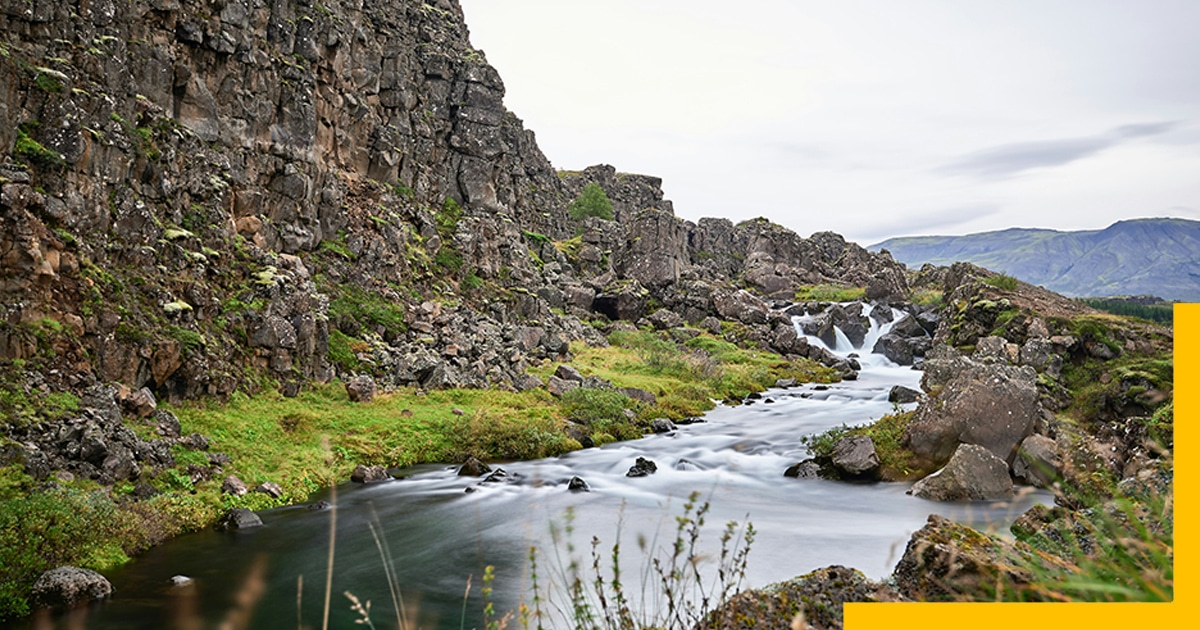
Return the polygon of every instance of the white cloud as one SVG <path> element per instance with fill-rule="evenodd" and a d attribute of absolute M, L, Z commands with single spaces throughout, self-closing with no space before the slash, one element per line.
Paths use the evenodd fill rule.
<path fill-rule="evenodd" d="M 1116 219 L 1183 213 L 1172 208 L 1200 208 L 1200 116 L 1200 40 L 1191 32 L 1200 21 L 1200 3 L 1175 0 L 969 3 L 927 1 L 843 0 L 836 2 L 758 0 L 734 4 L 704 0 L 462 0 L 475 45 L 483 48 L 508 85 L 507 105 L 533 129 L 552 164 L 569 169 L 607 162 L 622 170 L 659 175 L 680 216 L 769 217 L 804 234 L 830 229 L 859 240 L 940 228 L 947 234 L 1012 227 L 1099 228 Z"/>

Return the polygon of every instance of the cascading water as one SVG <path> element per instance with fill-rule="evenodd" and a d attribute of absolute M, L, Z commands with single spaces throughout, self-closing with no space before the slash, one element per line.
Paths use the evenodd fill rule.
<path fill-rule="evenodd" d="M 894 410 L 886 395 L 894 384 L 916 387 L 921 374 L 868 351 L 895 324 L 871 321 L 860 350 L 838 329 L 835 353 L 861 352 L 859 380 L 770 390 L 752 404 L 718 407 L 697 424 L 683 426 L 674 432 L 537 461 L 503 464 L 510 481 L 487 485 L 442 466 L 417 466 L 402 480 L 367 486 L 344 485 L 312 499 L 336 502 L 337 536 L 331 625 L 344 628 L 356 620 L 342 591 L 372 602 L 372 617 L 381 628 L 392 618 L 387 576 L 371 526 L 379 530 L 394 559 L 394 579 L 424 627 L 461 627 L 468 575 L 476 586 L 465 605 L 467 625 L 478 626 L 479 584 L 485 565 L 495 565 L 495 608 L 509 611 L 528 599 L 530 546 L 540 548 L 538 571 L 542 585 L 566 565 L 564 541 L 553 542 L 549 525 L 571 510 L 577 554 L 586 555 L 594 535 L 605 563 L 619 531 L 621 535 L 624 578 L 632 593 L 653 593 L 656 586 L 635 584 L 648 577 L 638 540 L 655 550 L 673 541 L 676 516 L 692 491 L 711 504 L 705 539 L 715 553 L 722 523 L 750 519 L 758 532 L 748 564 L 748 586 L 763 586 L 833 564 L 852 566 L 877 579 L 889 574 L 910 535 L 934 512 L 979 526 L 1004 525 L 1035 502 L 1048 500 L 1042 493 L 1027 494 L 1012 504 L 945 504 L 907 497 L 907 483 L 860 484 L 784 478 L 783 470 L 809 456 L 801 438 L 839 425 L 868 423 Z M 111 575 L 118 595 L 89 620 L 89 628 L 155 628 L 169 625 L 173 609 L 189 606 L 213 626 L 236 606 L 245 578 L 256 565 L 264 567 L 263 596 L 253 604 L 253 628 L 317 626 L 322 616 L 330 511 L 314 512 L 299 506 L 264 511 L 262 528 L 229 534 L 206 532 L 177 538 Z M 639 456 L 657 462 L 658 472 L 639 479 L 624 476 Z M 178 573 L 195 579 L 194 601 L 168 583 Z M 590 492 L 569 492 L 566 483 L 574 475 L 586 480 Z"/>

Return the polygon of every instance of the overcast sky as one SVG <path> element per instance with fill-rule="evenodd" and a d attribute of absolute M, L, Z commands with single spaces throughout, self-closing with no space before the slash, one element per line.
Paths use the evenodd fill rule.
<path fill-rule="evenodd" d="M 621 171 L 657 175 L 680 217 L 722 216 L 737 221 L 763 215 L 806 236 L 820 230 L 834 230 L 865 245 L 896 235 L 964 233 L 1016 227 L 1095 230 L 1126 218 L 1164 216 L 1200 219 L 1200 0 L 941 0 L 461 0 L 474 47 L 482 49 L 507 84 L 506 106 L 537 134 L 539 145 L 556 168 L 569 170 L 607 162 Z"/>

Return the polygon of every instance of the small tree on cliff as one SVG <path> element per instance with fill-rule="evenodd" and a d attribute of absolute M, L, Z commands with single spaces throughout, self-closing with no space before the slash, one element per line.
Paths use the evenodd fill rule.
<path fill-rule="evenodd" d="M 587 217 L 596 217 L 606 220 L 613 220 L 613 206 L 602 188 L 597 183 L 589 183 L 584 188 L 580 196 L 570 203 L 568 209 L 571 217 L 576 220 L 581 220 Z"/>

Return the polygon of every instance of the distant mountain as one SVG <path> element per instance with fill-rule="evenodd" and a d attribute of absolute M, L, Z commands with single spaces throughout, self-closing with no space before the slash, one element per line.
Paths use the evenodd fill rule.
<path fill-rule="evenodd" d="M 869 246 L 869 250 L 887 249 L 895 259 L 913 268 L 928 263 L 946 265 L 960 261 L 967 261 L 1073 297 L 1153 294 L 1169 300 L 1200 301 L 1200 221 L 1161 218 L 1120 221 L 1102 230 L 1082 231 L 1064 231 L 1018 228 L 959 236 L 931 236 L 894 238 Z"/>

